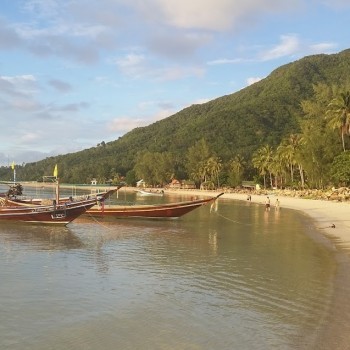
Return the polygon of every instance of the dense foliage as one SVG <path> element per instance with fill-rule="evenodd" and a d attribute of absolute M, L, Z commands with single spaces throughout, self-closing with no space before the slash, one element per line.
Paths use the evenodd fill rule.
<path fill-rule="evenodd" d="M 349 148 L 350 120 L 350 98 L 349 93 L 350 49 L 337 54 L 310 56 L 278 68 L 263 80 L 233 94 L 222 97 L 201 105 L 193 105 L 170 117 L 143 128 L 137 128 L 115 141 L 107 143 L 102 142 L 95 147 L 78 152 L 45 159 L 41 161 L 16 166 L 18 180 L 42 180 L 43 175 L 52 175 L 55 164 L 58 164 L 60 181 L 68 183 L 89 183 L 95 177 L 100 184 L 108 180 L 119 182 L 122 178 L 133 183 L 142 177 L 151 185 L 163 185 L 173 178 L 194 180 L 198 186 L 202 183 L 210 183 L 215 187 L 225 185 L 236 186 L 243 180 L 256 180 L 267 186 L 302 186 L 319 187 L 348 182 L 340 170 L 342 157 L 335 163 L 333 159 Z M 12 168 L 0 167 L 0 180 L 12 180 Z"/>

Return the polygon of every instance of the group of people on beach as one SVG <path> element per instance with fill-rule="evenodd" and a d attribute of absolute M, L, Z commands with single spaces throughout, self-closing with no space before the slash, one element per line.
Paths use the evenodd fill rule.
<path fill-rule="evenodd" d="M 269 196 L 267 196 L 265 202 L 265 211 L 269 211 L 271 207 L 271 202 Z M 280 208 L 280 202 L 278 198 L 276 198 L 275 205 L 275 209 L 277 212 Z M 251 196 L 252 195 L 248 194 L 247 199 L 249 201 L 251 201 Z"/>
<path fill-rule="evenodd" d="M 271 207 L 270 198 L 267 196 L 265 203 L 265 210 L 268 211 L 269 211 Z M 280 208 L 280 203 L 278 198 L 276 198 L 275 205 L 275 209 L 277 212 Z"/>

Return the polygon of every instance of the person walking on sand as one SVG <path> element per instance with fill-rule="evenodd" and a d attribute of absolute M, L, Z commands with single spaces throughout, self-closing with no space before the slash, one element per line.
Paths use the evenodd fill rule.
<path fill-rule="evenodd" d="M 275 205 L 275 210 L 278 211 L 280 207 L 280 203 L 278 198 L 276 198 Z"/>
<path fill-rule="evenodd" d="M 267 197 L 265 203 L 265 210 L 268 211 L 270 210 L 270 201 L 269 197 Z"/>

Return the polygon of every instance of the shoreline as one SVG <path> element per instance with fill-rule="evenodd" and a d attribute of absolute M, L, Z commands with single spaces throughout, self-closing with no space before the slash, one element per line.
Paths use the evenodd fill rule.
<path fill-rule="evenodd" d="M 320 232 L 340 248 L 350 251 L 350 217 L 349 219 L 350 206 L 350 202 L 341 202 L 313 199 L 300 198 L 277 195 L 272 192 L 267 195 L 263 194 L 251 194 L 251 203 L 259 204 L 264 206 L 266 198 L 269 197 L 271 202 L 271 211 L 275 211 L 275 201 L 278 197 L 279 203 L 279 210 L 283 210 L 283 208 L 295 210 L 307 215 L 314 221 L 316 229 L 320 230 Z M 214 196 L 220 193 L 220 191 L 188 190 L 171 190 L 167 189 L 164 193 L 186 195 L 192 194 L 198 196 Z M 225 193 L 219 199 L 235 200 L 247 202 L 247 193 Z"/>
<path fill-rule="evenodd" d="M 235 200 L 247 202 L 247 195 L 251 194 L 251 203 L 265 205 L 266 197 L 270 197 L 271 205 L 270 211 L 275 211 L 275 199 L 279 198 L 279 210 L 283 210 L 283 208 L 295 210 L 307 215 L 315 222 L 315 227 L 322 234 L 329 239 L 331 243 L 342 249 L 350 251 L 350 219 L 348 215 L 350 211 L 350 202 L 346 201 L 344 202 L 328 200 L 303 198 L 283 195 L 277 192 L 273 192 L 266 194 L 261 194 L 245 192 L 244 193 L 236 192 L 230 192 L 222 195 L 219 199 Z M 168 189 L 163 189 L 165 194 L 184 195 L 204 196 L 213 197 L 224 191 L 213 190 L 185 189 Z M 60 184 L 60 188 L 66 188 L 91 190 L 100 191 L 108 189 L 116 188 L 116 186 L 104 185 L 80 185 Z M 40 183 L 23 182 L 23 187 L 52 187 L 56 185 L 47 183 L 44 184 Z M 134 192 L 138 188 L 125 186 L 119 189 L 118 192 L 124 191 L 129 192 Z"/>

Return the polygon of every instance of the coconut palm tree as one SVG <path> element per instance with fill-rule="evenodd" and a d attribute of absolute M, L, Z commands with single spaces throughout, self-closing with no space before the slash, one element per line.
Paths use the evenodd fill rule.
<path fill-rule="evenodd" d="M 340 95 L 332 100 L 328 105 L 328 109 L 326 113 L 326 118 L 330 127 L 334 130 L 338 129 L 340 131 L 342 143 L 343 150 L 345 153 L 345 142 L 344 135 L 350 135 L 350 91 L 346 91 L 345 93 L 340 93 Z"/>
<path fill-rule="evenodd" d="M 302 167 L 300 160 L 300 153 L 303 142 L 302 136 L 299 134 L 290 134 L 288 138 L 284 139 L 277 149 L 277 152 L 281 158 L 285 161 L 288 168 L 289 168 L 291 181 L 293 184 L 294 180 L 294 175 L 295 167 L 297 166 L 299 170 L 302 186 L 304 186 L 304 179 Z"/>
<path fill-rule="evenodd" d="M 267 145 L 266 145 L 254 152 L 252 159 L 253 166 L 259 170 L 260 175 L 263 175 L 264 179 L 264 186 L 266 189 L 266 174 L 269 173 L 270 177 L 270 183 L 271 187 L 273 186 L 272 181 L 271 165 L 273 158 L 273 150 L 271 146 Z"/>
<path fill-rule="evenodd" d="M 245 165 L 246 163 L 244 159 L 241 155 L 236 155 L 229 163 L 229 168 L 230 178 L 231 183 L 235 186 L 241 183 Z"/>
<path fill-rule="evenodd" d="M 220 187 L 219 180 L 219 174 L 221 170 L 222 166 L 222 162 L 220 158 L 216 156 L 212 156 L 207 160 L 206 167 L 207 172 L 212 180 L 213 181 L 217 181 L 217 185 L 218 189 Z"/>

